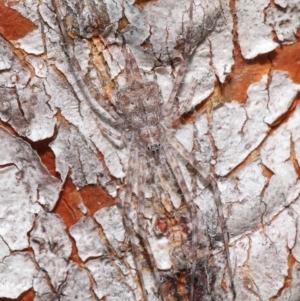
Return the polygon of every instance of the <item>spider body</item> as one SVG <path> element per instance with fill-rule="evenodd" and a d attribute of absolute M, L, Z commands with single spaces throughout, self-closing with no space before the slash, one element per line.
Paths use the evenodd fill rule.
<path fill-rule="evenodd" d="M 126 187 L 124 197 L 120 205 L 126 230 L 129 238 L 134 261 L 141 285 L 142 295 L 142 300 L 148 300 L 145 282 L 143 275 L 143 263 L 140 259 L 140 249 L 136 242 L 136 234 L 139 236 L 146 252 L 154 275 L 156 289 L 162 300 L 166 300 L 162 287 L 161 278 L 148 237 L 144 213 L 146 184 L 148 175 L 146 171 L 148 163 L 157 167 L 150 169 L 150 175 L 152 179 L 164 179 L 163 171 L 169 169 L 178 185 L 189 213 L 190 225 L 187 231 L 189 235 L 189 251 L 186 260 L 189 267 L 189 288 L 188 297 L 190 301 L 194 300 L 195 275 L 197 260 L 197 209 L 179 163 L 178 155 L 182 157 L 213 189 L 221 227 L 223 231 L 225 251 L 227 258 L 230 286 L 234 295 L 233 277 L 229 260 L 229 239 L 222 211 L 219 191 L 214 176 L 203 168 L 193 154 L 188 151 L 175 137 L 176 132 L 172 125 L 188 108 L 197 84 L 196 80 L 191 87 L 189 97 L 178 106 L 177 97 L 185 72 L 187 59 L 191 51 L 193 5 L 194 1 L 190 0 L 188 13 L 189 17 L 186 33 L 185 43 L 182 55 L 182 60 L 178 69 L 169 98 L 164 102 L 161 90 L 157 82 L 151 81 L 146 81 L 141 74 L 136 61 L 128 45 L 124 51 L 125 62 L 124 71 L 126 86 L 117 91 L 113 104 L 108 104 L 100 94 L 96 92 L 94 88 L 85 77 L 70 45 L 64 27 L 62 18 L 58 19 L 61 32 L 66 41 L 66 51 L 69 55 L 72 67 L 81 81 L 102 108 L 105 109 L 115 123 L 115 128 L 119 133 L 113 132 L 99 120 L 99 126 L 103 134 L 113 140 L 121 140 L 129 149 L 129 156 L 126 177 Z M 137 228 L 131 219 L 132 197 L 134 192 L 132 187 L 137 178 L 137 203 L 136 210 Z M 56 5 L 59 11 L 58 1 Z M 57 15 L 62 16 L 61 11 Z M 95 109 L 96 114 L 100 115 Z"/>
<path fill-rule="evenodd" d="M 161 90 L 157 83 L 153 82 L 140 82 L 133 80 L 128 86 L 118 92 L 116 96 L 116 102 L 117 112 L 124 121 L 129 130 L 133 133 L 134 139 L 139 147 L 148 151 L 148 153 L 154 155 L 158 153 L 160 147 L 163 143 L 165 137 L 163 129 L 160 124 L 163 101 Z"/>

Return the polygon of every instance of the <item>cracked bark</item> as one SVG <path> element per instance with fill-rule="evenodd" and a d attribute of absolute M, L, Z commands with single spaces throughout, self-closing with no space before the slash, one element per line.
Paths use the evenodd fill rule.
<path fill-rule="evenodd" d="M 110 295 L 113 290 L 125 299 L 132 300 L 140 298 L 140 289 L 128 243 L 116 205 L 116 195 L 124 191 L 123 178 L 126 174 L 128 153 L 111 144 L 102 134 L 97 125 L 99 121 L 80 92 L 62 51 L 54 12 L 51 1 L 8 2 L 8 7 L 1 1 L 0 12 L 4 17 L 0 22 L 0 126 L 1 145 L 0 150 L 0 300 L 7 298 L 19 301 L 69 299 L 94 300 Z M 176 135 L 208 169 L 211 164 L 217 177 L 231 239 L 231 257 L 238 300 L 297 301 L 299 297 L 300 244 L 298 227 L 300 208 L 299 162 L 300 158 L 300 106 L 299 99 L 300 79 L 299 4 L 295 1 L 231 1 L 228 13 L 224 2 L 223 22 L 217 23 L 217 28 L 195 51 L 188 63 L 188 69 L 179 98 L 183 101 L 188 94 L 192 77 L 200 81 L 191 105 L 197 108 L 185 117 Z M 124 64 L 120 35 L 111 36 L 120 30 L 133 51 L 139 65 L 148 79 L 156 78 L 160 84 L 164 98 L 168 98 L 176 71 L 170 67 L 170 57 L 176 67 L 183 36 L 181 20 L 186 24 L 185 13 L 176 6 L 170 10 L 172 1 L 136 1 L 141 11 L 130 1 L 108 1 L 100 2 L 102 8 L 94 11 L 91 20 L 85 17 L 84 6 L 74 6 L 70 0 L 68 10 L 62 5 L 63 13 L 68 13 L 69 21 L 68 34 L 75 39 L 74 52 L 83 70 L 109 101 L 113 98 L 114 86 L 123 84 L 122 71 Z M 148 199 L 146 216 L 162 234 L 172 230 L 172 238 L 158 241 L 151 231 L 152 247 L 162 252 L 158 261 L 160 266 L 169 277 L 169 290 L 184 300 L 179 277 L 175 282 L 170 267 L 175 263 L 166 257 L 180 245 L 182 234 L 180 227 L 171 229 L 165 218 L 160 218 L 161 209 Z M 191 171 L 182 164 L 187 183 L 194 193 L 194 200 L 204 216 L 199 242 L 205 244 L 205 233 L 219 233 L 215 214 L 216 210 L 212 193 L 199 182 Z M 201 267 L 213 276 L 215 283 L 202 283 L 221 300 L 229 300 L 224 283 L 224 262 L 218 237 L 212 237 L 211 242 L 214 265 Z M 102 32 L 110 22 L 114 24 L 106 38 L 107 46 L 91 34 L 91 21 Z M 177 205 L 179 197 L 169 186 L 170 200 L 164 200 L 165 208 Z M 195 20 L 194 46 L 205 35 Z M 150 272 L 145 271 L 150 291 L 153 280 Z M 199 258 L 207 254 L 199 247 Z M 201 10 L 198 4 L 197 16 L 201 19 Z M 86 1 L 92 8 L 95 2 Z M 148 300 L 156 300 L 153 293 Z"/>

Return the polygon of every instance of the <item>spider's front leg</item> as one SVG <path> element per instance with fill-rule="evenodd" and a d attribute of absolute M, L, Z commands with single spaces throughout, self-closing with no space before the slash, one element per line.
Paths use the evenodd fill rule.
<path fill-rule="evenodd" d="M 187 31 L 185 44 L 183 53 L 182 54 L 182 59 L 181 64 L 177 73 L 173 87 L 171 93 L 167 102 L 163 110 L 163 118 L 170 116 L 170 115 L 173 110 L 175 100 L 180 86 L 185 73 L 187 62 L 187 58 L 190 51 L 191 45 L 192 28 L 193 10 L 193 5 L 194 1 L 190 0 L 189 7 L 189 22 L 187 27 Z"/>
<path fill-rule="evenodd" d="M 57 18 L 59 29 L 63 38 L 63 49 L 69 61 L 69 65 L 72 73 L 77 82 L 81 92 L 84 97 L 89 103 L 91 107 L 94 112 L 98 117 L 103 118 L 102 107 L 110 116 L 110 118 L 114 120 L 116 127 L 121 127 L 123 125 L 123 121 L 121 117 L 117 113 L 113 105 L 104 99 L 100 93 L 93 87 L 89 81 L 85 76 L 83 71 L 74 53 L 73 47 L 70 39 L 65 29 L 64 22 L 64 18 L 62 12 L 60 8 L 60 4 L 58 0 L 53 0 L 53 2 L 57 16 Z"/>
<path fill-rule="evenodd" d="M 193 80 L 192 86 L 191 86 L 189 95 L 185 101 L 181 104 L 176 104 L 178 105 L 178 109 L 177 110 L 173 110 L 171 115 L 167 117 L 166 118 L 165 124 L 167 125 L 171 125 L 187 111 L 194 95 L 198 82 L 195 80 Z"/>
<path fill-rule="evenodd" d="M 143 78 L 138 66 L 135 58 L 132 53 L 130 49 L 126 45 L 125 50 L 125 69 L 124 67 L 125 78 L 127 85 L 131 84 L 134 80 L 137 81 L 143 81 Z"/>

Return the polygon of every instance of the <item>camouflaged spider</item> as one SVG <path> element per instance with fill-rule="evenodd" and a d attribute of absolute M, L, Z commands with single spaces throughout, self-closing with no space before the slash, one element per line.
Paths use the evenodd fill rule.
<path fill-rule="evenodd" d="M 134 180 L 137 176 L 137 215 L 138 233 L 149 257 L 156 284 L 162 300 L 166 300 L 162 288 L 160 276 L 145 229 L 144 214 L 145 195 L 147 176 L 146 169 L 149 164 L 157 167 L 157 172 L 161 178 L 162 168 L 170 168 L 176 180 L 186 202 L 190 215 L 191 225 L 190 234 L 191 238 L 190 257 L 191 264 L 189 300 L 194 300 L 194 286 L 197 257 L 197 210 L 179 164 L 178 154 L 184 158 L 196 171 L 199 175 L 211 185 L 213 190 L 221 227 L 223 231 L 225 250 L 232 289 L 234 293 L 232 273 L 229 260 L 229 248 L 228 243 L 229 239 L 223 215 L 217 183 L 213 175 L 203 169 L 196 159 L 175 137 L 176 132 L 172 124 L 186 111 L 197 85 L 195 80 L 192 86 L 189 97 L 180 105 L 175 101 L 185 72 L 187 59 L 191 52 L 193 5 L 193 0 L 189 0 L 189 19 L 181 63 L 177 73 L 171 93 L 165 104 L 159 85 L 153 81 L 146 81 L 140 72 L 136 61 L 129 47 L 125 47 L 125 66 L 124 70 L 126 83 L 125 87 L 117 91 L 113 105 L 106 102 L 99 94 L 95 93 L 92 87 L 84 75 L 70 45 L 66 42 L 66 49 L 74 69 L 91 94 L 114 121 L 114 127 L 121 134 L 117 134 L 101 123 L 100 128 L 103 134 L 114 140 L 121 141 L 130 149 L 126 179 L 126 188 L 124 201 L 122 205 L 123 217 L 126 230 L 129 237 L 135 263 L 141 284 L 143 301 L 148 299 L 142 274 L 142 264 L 138 258 L 138 246 L 135 241 L 134 225 L 129 216 L 133 192 Z M 62 35 L 67 41 L 67 36 L 63 24 L 63 20 L 59 17 L 58 19 Z"/>

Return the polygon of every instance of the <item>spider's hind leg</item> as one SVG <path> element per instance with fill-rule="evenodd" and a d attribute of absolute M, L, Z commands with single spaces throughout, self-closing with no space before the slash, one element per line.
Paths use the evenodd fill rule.
<path fill-rule="evenodd" d="M 190 193 L 178 162 L 176 155 L 171 147 L 167 145 L 165 148 L 165 153 L 166 151 L 165 157 L 169 164 L 172 170 L 180 188 L 187 203 L 190 214 L 192 227 L 191 232 L 191 236 L 192 240 L 191 245 L 191 261 L 192 261 L 190 277 L 190 285 L 189 300 L 192 301 L 194 300 L 194 290 L 195 274 L 197 259 L 197 220 L 196 218 L 197 214 L 197 210 Z"/>
<path fill-rule="evenodd" d="M 136 242 L 136 236 L 134 231 L 134 227 L 133 223 L 130 218 L 131 205 L 131 201 L 133 189 L 134 174 L 137 164 L 136 160 L 137 156 L 135 147 L 132 145 L 130 149 L 130 153 L 128 163 L 128 170 L 126 182 L 126 186 L 124 202 L 121 208 L 123 214 L 122 214 L 124 221 L 126 231 L 129 238 L 130 243 L 133 255 L 134 262 L 136 267 L 138 276 L 140 280 L 142 292 L 142 300 L 147 301 L 147 294 L 143 277 L 142 272 L 142 263 L 139 259 L 139 253 L 138 246 Z"/>
<path fill-rule="evenodd" d="M 138 156 L 139 165 L 138 172 L 138 194 L 137 213 L 138 231 L 148 255 L 150 262 L 154 275 L 156 286 L 161 297 L 163 301 L 165 301 L 165 297 L 163 293 L 160 278 L 159 272 L 157 268 L 153 253 L 150 245 L 146 231 L 144 216 L 145 191 L 146 189 L 146 169 L 147 161 L 145 152 L 140 152 Z"/>
<path fill-rule="evenodd" d="M 233 295 L 234 300 L 236 295 L 233 278 L 233 273 L 230 260 L 229 243 L 229 235 L 223 213 L 221 200 L 220 197 L 220 192 L 217 185 L 217 182 L 213 174 L 206 172 L 201 166 L 193 155 L 187 151 L 185 147 L 176 139 L 174 135 L 167 139 L 172 146 L 184 159 L 188 161 L 191 166 L 199 173 L 201 177 L 209 183 L 212 187 L 215 201 L 218 213 L 220 224 L 223 234 L 225 254 L 226 254 L 227 265 L 230 283 L 230 287 Z"/>

